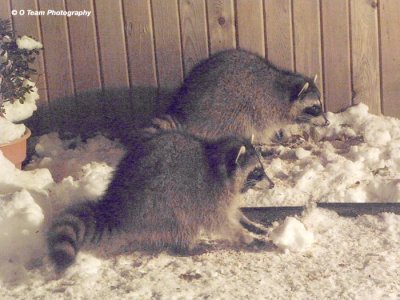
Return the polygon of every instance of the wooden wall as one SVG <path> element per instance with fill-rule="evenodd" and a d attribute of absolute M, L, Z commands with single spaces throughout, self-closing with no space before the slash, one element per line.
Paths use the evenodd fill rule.
<path fill-rule="evenodd" d="M 238 47 L 248 49 L 267 58 L 279 66 L 311 75 L 318 74 L 320 88 L 323 92 L 326 108 L 331 111 L 337 111 L 353 103 L 362 102 L 368 104 L 372 112 L 400 117 L 400 32 L 400 4 L 398 0 L 82 0 L 0 0 L 0 17 L 10 17 L 12 10 L 45 10 L 49 9 L 72 10 L 87 10 L 92 12 L 91 17 L 12 16 L 14 26 L 18 33 L 32 35 L 43 42 L 46 50 L 36 64 L 40 71 L 39 86 L 43 102 L 88 90 L 121 87 L 150 86 L 171 89 L 179 85 L 183 78 L 197 62 L 220 50 Z"/>

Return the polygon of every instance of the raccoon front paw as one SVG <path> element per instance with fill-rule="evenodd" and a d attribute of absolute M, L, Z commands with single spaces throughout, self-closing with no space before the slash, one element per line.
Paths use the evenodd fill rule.
<path fill-rule="evenodd" d="M 236 235 L 236 241 L 240 243 L 241 244 L 246 244 L 246 245 L 250 244 L 254 241 L 254 237 L 250 235 L 247 231 L 243 229 L 244 230 L 240 230 Z"/>
<path fill-rule="evenodd" d="M 246 244 L 246 246 L 248 249 L 257 250 L 262 250 L 271 249 L 271 243 L 267 240 L 259 238 L 254 238 L 253 242 L 249 244 Z"/>

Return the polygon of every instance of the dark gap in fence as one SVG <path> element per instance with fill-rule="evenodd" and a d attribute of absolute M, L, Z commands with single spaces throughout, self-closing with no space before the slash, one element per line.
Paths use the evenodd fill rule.
<path fill-rule="evenodd" d="M 356 217 L 362 215 L 375 215 L 386 212 L 391 213 L 400 214 L 400 203 L 393 203 L 388 202 L 384 203 L 317 203 L 317 207 L 334 211 L 339 215 L 345 217 Z M 269 226 L 276 221 L 282 220 L 289 216 L 301 215 L 306 209 L 304 206 L 281 206 L 279 207 L 243 207 L 242 210 L 245 215 L 250 219 L 256 222 Z"/>

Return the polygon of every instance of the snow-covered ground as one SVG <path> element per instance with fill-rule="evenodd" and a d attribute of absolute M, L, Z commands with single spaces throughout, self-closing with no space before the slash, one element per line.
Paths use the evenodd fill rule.
<path fill-rule="evenodd" d="M 276 186 L 273 190 L 258 192 L 250 191 L 247 196 L 247 205 L 258 206 L 267 205 L 305 205 L 316 201 L 323 202 L 400 202 L 400 120 L 388 117 L 376 116 L 368 113 L 368 106 L 361 104 L 350 108 L 344 112 L 339 114 L 327 113 L 330 123 L 330 127 L 290 126 L 284 129 L 289 137 L 283 145 L 277 145 L 269 148 L 269 154 L 266 166 L 269 176 L 273 178 Z"/>
<path fill-rule="evenodd" d="M 400 257 L 397 253 L 400 248 L 400 216 L 388 213 L 372 216 L 361 216 L 357 218 L 343 218 L 330 211 L 310 207 L 302 216 L 290 217 L 272 225 L 268 245 L 233 247 L 221 241 L 204 240 L 209 250 L 205 253 L 189 257 L 174 256 L 165 252 L 155 254 L 119 249 L 116 254 L 111 251 L 95 250 L 83 251 L 78 255 L 77 262 L 61 276 L 55 275 L 46 257 L 44 234 L 54 215 L 69 204 L 84 199 L 98 199 L 104 191 L 114 168 L 125 151 L 122 146 L 99 135 L 85 142 L 77 139 L 62 141 L 54 133 L 40 137 L 36 149 L 37 154 L 25 171 L 16 170 L 0 153 L 0 299 L 281 299 L 400 299 Z M 263 182 L 245 195 L 243 206 L 265 206 L 302 205 L 317 202 L 400 202 L 400 120 L 368 114 L 367 106 L 360 104 L 340 114 L 327 114 L 331 123 L 329 127 L 290 126 L 285 128 L 286 138 L 283 144 L 267 147 L 264 163 L 268 173 L 275 183 L 274 190 L 263 189 Z"/>

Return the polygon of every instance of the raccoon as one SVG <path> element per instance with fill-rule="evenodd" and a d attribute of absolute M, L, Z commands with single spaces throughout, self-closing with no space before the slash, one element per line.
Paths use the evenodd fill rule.
<path fill-rule="evenodd" d="M 268 142 L 275 132 L 283 125 L 294 122 L 307 122 L 313 117 L 323 115 L 323 110 L 319 91 L 314 80 L 301 74 L 280 69 L 267 61 L 263 58 L 244 50 L 227 50 L 214 55 L 195 66 L 186 78 L 183 84 L 174 96 L 172 103 L 164 114 L 152 120 L 152 125 L 146 130 L 153 132 L 159 129 L 168 129 L 180 127 L 195 135 L 207 138 L 220 138 L 224 136 L 233 135 L 249 138 L 254 134 L 257 142 Z M 325 117 L 325 124 L 329 123 Z"/>
<path fill-rule="evenodd" d="M 137 140 L 121 161 L 103 198 L 97 202 L 90 201 L 71 206 L 56 217 L 49 230 L 47 236 L 49 256 L 58 271 L 64 270 L 73 263 L 79 249 L 84 245 L 101 241 L 103 236 L 115 233 L 129 233 L 131 239 L 142 249 L 171 249 L 180 253 L 189 253 L 196 246 L 196 238 L 201 230 L 211 233 L 220 233 L 235 241 L 250 242 L 252 237 L 246 229 L 253 229 L 251 222 L 244 217 L 239 209 L 238 194 L 250 171 L 260 163 L 257 153 L 249 140 L 236 137 L 226 137 L 213 141 L 196 137 L 184 132 L 172 131 L 161 131 L 150 137 L 143 138 L 139 143 Z"/>

